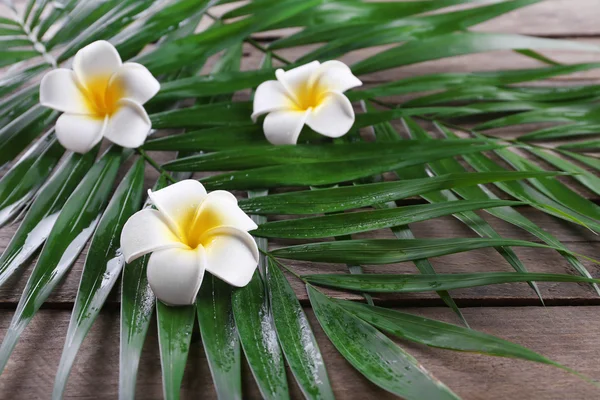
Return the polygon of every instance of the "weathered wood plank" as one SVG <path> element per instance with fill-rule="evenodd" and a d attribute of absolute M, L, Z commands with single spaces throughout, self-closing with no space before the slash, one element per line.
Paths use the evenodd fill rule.
<path fill-rule="evenodd" d="M 397 341 L 437 377 L 446 383 L 465 400 L 524 399 L 574 399 L 597 398 L 597 389 L 573 376 L 553 367 L 530 364 L 523 361 L 452 352 Z M 600 364 L 596 361 L 600 355 L 595 334 L 600 328 L 600 309 L 596 307 L 506 307 L 502 308 L 464 308 L 463 312 L 473 328 L 519 343 L 595 379 L 600 376 Z M 0 380 L 0 398 L 15 400 L 49 397 L 62 348 L 70 314 L 68 310 L 43 310 L 34 319 L 23 335 Z M 65 399 L 112 399 L 118 396 L 118 311 L 103 311 L 85 341 L 76 361 L 66 392 Z M 335 393 L 339 399 L 390 399 L 394 397 L 368 382 L 343 359 L 324 335 L 310 309 L 306 310 L 323 354 Z M 181 394 L 183 399 L 201 398 L 216 399 L 198 332 L 194 336 Z M 137 397 L 148 400 L 162 398 L 161 377 L 155 324 L 152 324 L 147 340 L 139 370 Z M 442 308 L 412 308 L 406 311 L 432 318 L 453 321 L 452 312 Z M 261 398 L 246 367 L 244 373 L 244 398 L 253 399 Z M 5 332 L 12 312 L 1 311 L 0 316 L 0 331 Z M 289 375 L 294 400 L 302 397 Z"/>

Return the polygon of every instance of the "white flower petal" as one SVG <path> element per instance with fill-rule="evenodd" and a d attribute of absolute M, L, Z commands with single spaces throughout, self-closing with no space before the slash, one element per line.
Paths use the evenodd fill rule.
<path fill-rule="evenodd" d="M 349 131 L 353 124 L 355 119 L 355 115 L 351 103 L 343 94 L 336 92 L 330 92 L 324 98 L 319 106 L 312 110 L 305 123 L 315 131 L 323 135 L 334 138 L 341 137 Z"/>
<path fill-rule="evenodd" d="M 88 114 L 89 111 L 85 97 L 78 86 L 74 72 L 68 69 L 59 68 L 47 73 L 42 79 L 40 85 L 40 102 L 43 106 L 51 108 L 59 111 L 76 114 Z"/>
<path fill-rule="evenodd" d="M 230 192 L 223 190 L 216 190 L 209 193 L 212 198 L 219 196 L 223 201 L 227 201 L 232 202 L 237 205 L 238 203 L 237 198 Z"/>
<path fill-rule="evenodd" d="M 178 238 L 170 229 L 160 212 L 152 209 L 144 209 L 131 216 L 125 224 L 122 231 L 120 240 L 121 248 L 127 263 L 128 263 L 146 254 L 156 251 L 171 248 L 187 248 L 187 246 L 181 243 Z"/>
<path fill-rule="evenodd" d="M 352 88 L 357 87 L 362 85 L 362 82 L 355 76 L 347 65 L 337 60 L 332 60 L 321 64 L 319 68 L 312 77 L 312 84 L 325 91 L 332 91 L 343 92 Z"/>
<path fill-rule="evenodd" d="M 140 64 L 136 63 L 125 63 L 113 74 L 109 82 L 109 86 L 117 85 L 115 92 L 121 93 L 123 98 L 129 99 L 141 105 L 145 103 L 157 94 L 160 89 L 160 84 L 147 68 Z"/>
<path fill-rule="evenodd" d="M 151 122 L 144 108 L 140 105 L 128 99 L 120 99 L 117 111 L 110 116 L 107 128 L 104 136 L 116 144 L 128 148 L 137 148 L 143 144 L 151 128 Z"/>
<path fill-rule="evenodd" d="M 86 86 L 86 82 L 97 79 L 99 77 L 104 77 L 108 80 L 122 65 L 121 59 L 115 47 L 107 41 L 99 40 L 88 45 L 78 51 L 74 57 L 73 68 L 80 83 Z"/>
<path fill-rule="evenodd" d="M 211 229 L 223 226 L 233 227 L 245 231 L 256 229 L 257 225 L 245 212 L 240 209 L 236 202 L 231 201 L 231 197 L 225 195 L 223 190 L 209 193 L 202 203 L 197 213 L 196 217 L 195 228 L 199 233 L 206 232 Z"/>
<path fill-rule="evenodd" d="M 269 142 L 275 145 L 296 144 L 297 141 L 307 117 L 311 110 L 305 111 L 278 111 L 269 113 L 266 117 L 263 124 L 263 129 L 266 137 Z"/>
<path fill-rule="evenodd" d="M 283 85 L 278 81 L 266 81 L 259 85 L 255 93 L 253 103 L 253 112 L 251 116 L 252 119 L 255 123 L 257 119 L 260 116 L 273 111 L 279 111 L 291 108 L 295 106 L 293 101 L 289 96 Z"/>
<path fill-rule="evenodd" d="M 259 258 L 258 248 L 252 236 L 246 232 L 230 227 L 220 227 L 206 233 L 206 238 L 204 239 L 207 261 L 206 270 L 222 280 L 236 287 L 243 287 L 249 283 L 258 264 Z"/>
<path fill-rule="evenodd" d="M 286 71 L 279 69 L 276 72 L 277 80 L 286 88 L 290 95 L 294 98 L 296 93 L 303 90 L 313 75 L 318 69 L 320 64 L 317 60 L 312 62 Z"/>
<path fill-rule="evenodd" d="M 194 250 L 170 249 L 162 250 L 152 253 L 149 260 L 147 270 L 148 283 L 157 298 L 168 305 L 188 305 L 193 304 L 202 282 L 205 270 L 205 265 L 206 259 L 205 250 L 200 246 Z"/>
<path fill-rule="evenodd" d="M 168 222 L 173 232 L 177 233 L 180 238 L 184 238 L 188 228 L 194 220 L 197 211 L 200 205 L 207 195 L 206 191 L 201 183 L 192 179 L 188 179 L 176 183 L 155 192 L 149 191 L 149 195 L 152 202 L 163 215 Z"/>
<path fill-rule="evenodd" d="M 102 140 L 104 130 L 106 129 L 107 119 L 96 118 L 91 116 L 64 113 L 56 121 L 55 129 L 57 138 L 61 145 L 67 149 L 79 153 L 86 153 Z"/>

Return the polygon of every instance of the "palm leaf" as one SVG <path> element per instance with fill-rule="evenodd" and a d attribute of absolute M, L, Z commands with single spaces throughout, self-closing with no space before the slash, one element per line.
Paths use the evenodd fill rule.
<path fill-rule="evenodd" d="M 275 70 L 269 69 L 270 70 L 225 72 L 214 74 L 208 76 L 197 76 L 176 80 L 162 85 L 159 93 L 153 100 L 154 102 L 202 96 L 212 96 L 222 94 L 232 93 L 241 90 L 255 87 L 273 76 Z"/>
<path fill-rule="evenodd" d="M 44 242 L 50 233 L 65 203 L 73 191 L 93 164 L 96 155 L 96 151 L 91 151 L 84 155 L 72 154 L 64 161 L 53 176 L 40 190 L 36 198 L 31 205 L 22 222 L 0 258 L 0 285 L 4 284 L 9 277 L 29 259 Z"/>
<path fill-rule="evenodd" d="M 303 393 L 306 398 L 334 399 L 333 391 L 325 367 L 324 361 L 308 320 L 293 290 L 281 271 L 275 264 L 273 260 L 269 259 L 266 273 L 271 306 L 273 311 L 273 319 L 281 346 L 287 361 Z"/>
<path fill-rule="evenodd" d="M 308 284 L 307 288 L 313 308 L 321 326 L 336 347 L 348 361 L 368 379 L 377 385 L 403 398 L 410 399 L 432 398 L 439 399 L 457 399 L 458 397 L 443 384 L 428 373 L 415 359 L 370 325 L 343 309 L 336 303 Z"/>
<path fill-rule="evenodd" d="M 352 66 L 353 71 L 358 74 L 365 74 L 386 69 L 448 57 L 467 54 L 497 50 L 534 48 L 539 49 L 556 49 L 589 51 L 596 52 L 600 50 L 597 46 L 574 42 L 549 39 L 536 38 L 518 35 L 464 32 L 438 36 L 432 38 L 409 42 L 405 45 L 388 50 L 360 62 Z M 428 48 L 427 53 L 420 50 L 424 48 Z"/>
<path fill-rule="evenodd" d="M 0 165 L 3 165 L 14 158 L 32 142 L 46 127 L 56 116 L 55 112 L 45 109 L 41 105 L 36 105 L 7 124 L 0 128 Z"/>
<path fill-rule="evenodd" d="M 299 3 L 292 0 L 285 0 L 273 5 L 259 16 L 253 15 L 240 21 L 215 27 L 204 32 L 178 39 L 165 45 L 146 55 L 140 57 L 137 61 L 145 65 L 155 74 L 165 73 L 189 62 L 193 62 L 195 58 L 204 53 L 213 54 L 241 40 L 252 33 L 272 26 L 281 21 L 291 17 L 318 4 L 318 0 L 307 1 Z"/>
<path fill-rule="evenodd" d="M 105 154 L 90 170 L 66 202 L 55 223 L 35 267 L 30 276 L 8 330 L 0 347 L 0 370 L 4 368 L 21 334 L 52 290 L 72 265 L 90 237 L 97 225 L 109 195 L 121 161 L 121 149 L 115 147 L 108 150 Z"/>
<path fill-rule="evenodd" d="M 232 305 L 232 297 L 233 287 L 211 275 L 205 275 L 196 303 L 196 307 L 199 325 L 205 352 L 207 357 L 213 381 L 218 397 L 224 399 L 242 399 L 242 379 L 240 341 L 234 319 Z M 240 70 L 241 46 L 229 48 L 213 68 L 214 73 Z M 204 103 L 211 103 L 231 99 L 224 95 L 222 100 L 219 96 L 206 97 L 196 100 Z M 183 147 L 184 149 L 193 150 L 188 147 Z M 194 150 L 203 150 L 203 148 L 198 148 Z"/>
<path fill-rule="evenodd" d="M 541 192 L 567 208 L 574 210 L 594 221 L 600 220 L 600 207 L 576 193 L 555 179 L 540 178 L 529 180 L 533 186 Z M 531 170 L 542 171 L 543 169 L 532 162 L 511 151 L 504 150 L 500 150 L 496 152 L 500 157 L 513 166 L 520 170 Z"/>
<path fill-rule="evenodd" d="M 532 81 L 547 79 L 558 76 L 599 68 L 600 64 L 596 63 L 562 65 L 535 69 L 464 73 L 442 73 L 411 77 L 379 85 L 359 91 L 349 93 L 349 97 L 354 100 L 396 95 L 407 93 L 414 93 L 445 89 L 466 90 L 482 87 L 495 87 Z M 445 99 L 446 95 L 444 93 L 431 95 L 432 102 L 439 96 Z M 413 104 L 419 104 L 417 99 Z"/>
<path fill-rule="evenodd" d="M 38 140 L 5 175 L 0 179 L 0 227 L 10 220 L 28 204 L 38 190 L 43 184 L 59 161 L 64 152 L 64 148 L 59 144 L 53 134 L 48 134 Z"/>
<path fill-rule="evenodd" d="M 246 287 L 235 290 L 232 296 L 233 313 L 244 353 L 263 398 L 270 399 L 289 398 L 287 381 L 285 373 L 284 362 L 280 347 L 277 338 L 262 279 L 258 271 L 256 271 L 251 281 Z"/>
<path fill-rule="evenodd" d="M 192 332 L 195 320 L 195 310 L 194 306 L 177 307 L 170 307 L 159 301 L 156 304 L 158 333 L 163 383 L 163 395 L 165 399 L 170 400 L 179 399 L 179 394 L 189 350 Z"/>
<path fill-rule="evenodd" d="M 513 246 L 553 249 L 558 249 L 552 246 L 522 240 L 477 238 L 463 238 L 459 239 L 415 239 L 397 240 L 385 239 L 351 240 L 332 242 L 323 242 L 279 248 L 271 252 L 274 256 L 289 259 L 323 262 L 344 263 L 386 264 L 440 256 L 488 247 Z"/>
<path fill-rule="evenodd" d="M 558 274 L 523 273 L 490 272 L 488 273 L 473 273 L 405 275 L 377 274 L 356 274 L 352 275 L 340 274 L 319 274 L 302 276 L 306 281 L 312 284 L 340 289 L 378 293 L 402 293 L 421 292 L 437 290 L 450 290 L 505 283 L 541 281 L 554 282 L 599 283 L 599 280 L 584 277 Z"/>
<path fill-rule="evenodd" d="M 461 173 L 429 178 L 366 184 L 365 185 L 322 189 L 317 192 L 311 191 L 301 191 L 290 193 L 277 194 L 262 198 L 244 199 L 239 202 L 241 208 L 247 212 L 257 214 L 311 214 L 342 211 L 403 199 L 413 196 L 427 193 L 437 190 L 471 186 L 483 183 L 522 179 L 536 175 L 538 173 L 505 171 L 490 173 Z M 545 172 L 538 176 L 554 175 L 557 173 Z"/>
<path fill-rule="evenodd" d="M 460 351 L 465 351 L 481 353 L 496 356 L 516 358 L 552 365 L 565 369 L 565 367 L 534 352 L 521 346 L 487 334 L 438 321 L 392 310 L 344 301 L 336 300 L 343 308 L 353 313 L 360 318 L 395 336 L 430 346 Z"/>
<path fill-rule="evenodd" d="M 163 167 L 168 170 L 203 171 L 220 171 L 227 167 L 239 170 L 279 165 L 306 163 L 313 163 L 325 160 L 329 162 L 338 161 L 368 160 L 378 157 L 394 156 L 396 160 L 411 159 L 412 153 L 429 154 L 433 146 L 417 142 L 403 142 L 391 144 L 365 143 L 360 145 L 356 144 L 339 144 L 335 146 L 328 144 L 319 145 L 267 146 L 222 151 L 192 156 L 166 163 Z M 482 144 L 480 141 L 458 140 L 454 141 L 440 141 L 433 153 L 441 150 L 450 151 L 457 148 L 463 149 L 468 146 Z"/>
<path fill-rule="evenodd" d="M 148 254 L 131 262 L 123 270 L 121 284 L 120 335 L 119 384 L 119 399 L 135 399 L 135 391 L 138 368 L 143 345 L 146 337 L 155 305 L 155 298 L 148 283 L 146 272 L 149 256 Z M 162 175 L 154 186 L 153 190 L 158 190 L 167 185 L 166 178 Z M 144 207 L 150 207 L 147 201 Z"/>
<path fill-rule="evenodd" d="M 550 245 L 555 246 L 560 249 L 559 252 L 576 270 L 584 276 L 591 278 L 591 276 L 587 270 L 576 257 L 570 255 L 568 249 L 556 238 L 512 208 L 498 208 L 487 211 L 492 215 L 527 231 Z M 484 186 L 478 187 L 455 188 L 453 190 L 465 199 L 488 199 L 497 198 L 497 196 Z M 447 159 L 429 164 L 435 173 L 442 174 L 464 172 L 465 168 L 457 161 L 452 159 Z M 442 132 L 452 137 L 455 137 L 454 133 L 440 125 L 438 125 Z M 595 291 L 600 294 L 600 289 L 594 284 Z"/>
<path fill-rule="evenodd" d="M 464 211 L 453 215 L 459 220 L 479 235 L 485 237 L 500 239 L 501 237 L 488 223 L 474 212 L 468 211 Z M 426 200 L 432 203 L 445 203 L 449 201 L 455 201 L 459 200 L 453 193 L 447 190 L 443 190 L 438 192 L 432 192 L 420 195 Z M 526 272 L 527 270 L 512 249 L 504 247 L 497 247 L 496 249 L 513 267 L 517 272 Z M 405 118 L 403 121 L 404 126 L 410 135 L 421 140 L 427 140 L 431 137 L 424 130 L 410 118 Z M 397 175 L 401 177 L 418 178 L 425 178 L 428 174 L 425 168 L 419 167 L 413 167 L 395 171 Z M 375 132 L 386 141 L 395 141 L 399 140 L 399 136 L 389 124 L 375 127 Z M 529 284 L 543 303 L 542 295 L 534 282 Z M 443 161 L 443 160 L 430 162 L 430 164 Z"/>
<path fill-rule="evenodd" d="M 436 291 L 436 292 L 444 302 L 447 305 L 454 311 L 464 324 L 468 327 L 469 325 L 458 306 L 447 291 Z M 416 239 L 406 220 L 405 225 L 397 225 L 390 228 L 397 239 Z M 428 259 L 419 259 L 413 261 L 417 269 L 424 274 L 436 274 L 434 267 Z M 377 209 L 394 209 L 397 207 L 395 202 L 388 202 L 373 206 Z"/>
<path fill-rule="evenodd" d="M 558 150 L 560 153 L 578 161 L 585 165 L 589 166 L 591 168 L 596 170 L 600 170 L 600 161 L 596 158 L 591 157 L 576 153 L 571 152 L 566 150 Z"/>
<path fill-rule="evenodd" d="M 202 179 L 202 183 L 209 189 L 242 190 L 261 188 L 271 188 L 285 186 L 311 186 L 328 185 L 360 179 L 391 170 L 423 163 L 425 159 L 433 159 L 446 157 L 452 154 L 465 154 L 471 152 L 477 152 L 494 149 L 503 146 L 495 144 L 487 144 L 483 145 L 451 149 L 433 147 L 428 151 L 417 154 L 407 155 L 406 159 L 400 159 L 396 156 L 375 157 L 371 159 L 362 159 L 362 164 L 354 161 L 332 161 L 270 166 L 217 175 Z"/>
<path fill-rule="evenodd" d="M 540 192 L 523 183 L 516 183 L 496 182 L 495 185 L 499 188 L 512 196 L 533 206 L 551 215 L 583 226 L 595 230 L 600 231 L 600 226 L 597 221 L 584 215 L 580 214 L 569 206 L 565 206 Z M 481 154 L 470 155 L 464 153 L 463 156 L 472 167 L 481 172 L 503 171 L 504 169 L 491 159 Z"/>
<path fill-rule="evenodd" d="M 393 43 L 407 42 L 450 33 L 459 30 L 463 30 L 518 8 L 539 2 L 539 0 L 516 0 L 480 7 L 439 14 L 411 19 L 405 18 L 399 21 L 393 21 L 388 23 L 374 24 L 366 22 L 354 26 L 350 29 L 345 29 L 343 37 L 336 32 L 336 37 L 321 47 L 302 56 L 297 62 L 301 63 L 310 61 L 314 59 L 332 59 L 354 50 Z"/>
<path fill-rule="evenodd" d="M 587 151 L 585 150 L 591 151 L 595 150 L 600 149 L 600 140 L 595 139 L 589 140 L 578 142 L 563 144 L 557 147 L 565 150 L 578 151 Z"/>
<path fill-rule="evenodd" d="M 599 147 L 594 135 L 599 128 L 597 84 L 562 87 L 523 86 L 519 84 L 597 69 L 598 63 L 562 65 L 531 48 L 598 51 L 599 47 L 585 43 L 526 36 L 469 31 L 472 26 L 538 1 L 515 0 L 484 4 L 476 0 L 448 0 L 399 2 L 259 0 L 231 6 L 221 18 L 212 7 L 230 0 L 108 0 L 103 2 L 28 0 L 19 8 L 6 1 L 11 17 L 0 16 L 0 66 L 10 67 L 0 81 L 0 165 L 7 167 L 0 181 L 0 226 L 23 213 L 24 219 L 0 258 L 0 285 L 21 268 L 45 242 L 0 350 L 0 363 L 5 366 L 21 332 L 69 268 L 85 243 L 92 237 L 55 384 L 55 397 L 60 397 L 77 351 L 119 274 L 122 262 L 114 262 L 121 224 L 139 207 L 144 161 L 161 173 L 156 189 L 200 171 L 208 189 L 251 190 L 240 205 L 260 226 L 254 233 L 262 251 L 259 269 L 248 288 L 235 289 L 207 274 L 195 307 L 173 309 L 156 302 L 146 279 L 147 255 L 124 267 L 121 290 L 121 326 L 119 398 L 133 398 L 141 350 L 156 306 L 165 398 L 178 398 L 196 314 L 217 394 L 221 398 L 245 398 L 241 377 L 241 346 L 264 398 L 288 398 L 290 394 L 285 368 L 286 361 L 305 398 L 334 398 L 322 355 L 301 303 L 280 268 L 284 268 L 299 279 L 361 293 L 371 302 L 367 292 L 433 290 L 462 318 L 447 289 L 509 282 L 550 281 L 596 283 L 574 253 L 550 233 L 521 215 L 515 207 L 526 204 L 545 214 L 598 231 L 598 206 L 570 186 L 577 183 L 600 195 L 597 157 L 584 153 Z M 69 65 L 78 49 L 99 38 L 111 41 L 124 59 L 143 63 L 161 80 L 161 91 L 147 107 L 154 128 L 191 130 L 148 140 L 104 211 L 124 155 L 114 147 L 93 166 L 97 149 L 85 155 L 68 154 L 59 165 L 63 152 L 51 128 L 58 114 L 39 106 L 39 76 L 54 67 Z M 306 129 L 298 146 L 269 146 L 259 125 L 250 120 L 252 106 L 244 92 L 274 77 L 273 59 L 287 69 L 309 61 L 359 55 L 352 72 L 362 75 L 436 59 L 508 48 L 548 66 L 538 69 L 465 73 L 438 73 L 378 83 L 379 75 L 364 78 L 367 87 L 347 93 L 350 100 L 366 100 L 368 109 L 357 114 L 352 131 L 344 139 L 332 141 Z M 309 285 L 309 298 L 324 333 L 353 367 L 380 387 L 405 398 L 458 398 L 428 373 L 410 355 L 377 330 L 431 346 L 526 359 L 569 369 L 515 344 L 463 328 L 366 305 L 329 299 Z M 493 246 L 518 272 L 437 275 L 428 258 Z M 557 250 L 582 276 L 526 273 L 512 245 Z M 408 224 L 452 214 L 481 238 L 416 239 Z M 350 274 L 301 276 L 272 257 L 347 263 Z M 482 210 L 533 234 L 544 244 L 503 238 L 477 212 Z M 361 263 L 386 263 L 412 260 L 422 275 L 362 274 Z M 508 142 L 491 136 L 487 130 L 539 122 L 545 125 Z M 389 227 L 396 240 L 352 240 L 351 235 Z M 266 239 L 309 239 L 311 243 L 269 251 Z M 437 140 L 416 122 L 436 119 L 450 139 Z M 255 34 L 291 27 L 294 33 L 269 43 L 257 42 Z M 259 70 L 241 59 L 249 46 L 267 55 Z M 474 139 L 457 138 L 446 126 L 469 132 L 475 118 L 481 133 Z M 177 159 L 160 166 L 149 150 L 177 151 Z M 544 139 L 584 140 L 564 143 L 553 152 L 535 143 Z M 391 122 L 400 118 L 412 140 L 402 140 Z M 357 129 L 373 127 L 376 143 L 362 141 Z M 426 203 L 404 206 L 394 202 L 419 195 Z M 266 216 L 278 214 L 310 216 L 269 222 Z M 306 45 L 288 59 L 274 51 Z M 402 95 L 399 105 L 386 103 L 382 97 Z M 487 183 L 515 200 L 499 199 Z M 206 29 L 196 29 L 206 15 L 212 21 Z M 365 49 L 376 54 L 362 59 L 358 49 Z M 209 74 L 199 72 L 216 61 Z M 512 169 L 496 162 L 498 154 Z M 280 189 L 289 193 L 268 193 L 266 189 Z M 334 242 L 311 241 L 334 236 Z"/>
<path fill-rule="evenodd" d="M 205 276 L 196 305 L 197 312 L 204 349 L 207 356 L 215 387 L 219 398 L 228 399 L 242 399 L 242 394 L 240 344 L 234 320 L 231 299 L 232 287 L 212 276 Z"/>
<path fill-rule="evenodd" d="M 169 151 L 182 149 L 186 149 L 192 151 L 209 151 L 230 149 L 233 146 L 237 147 L 256 146 L 265 146 L 268 144 L 261 129 L 256 125 L 245 125 L 238 127 L 216 127 L 189 132 L 182 134 L 163 137 L 150 140 L 144 144 L 144 148 L 148 150 L 164 150 Z"/>
<path fill-rule="evenodd" d="M 357 20 L 374 22 L 389 19 L 395 19 L 421 13 L 427 12 L 454 5 L 471 2 L 473 0 L 441 0 L 436 2 L 422 1 L 416 1 L 405 4 L 399 3 L 392 3 L 388 4 L 382 3 L 343 2 L 330 4 L 324 2 L 319 5 L 308 10 L 301 15 L 294 18 L 290 18 L 277 25 L 276 28 L 301 25 L 311 27 L 314 25 L 320 25 L 325 21 L 329 22 L 350 21 Z M 271 0 L 260 0 L 249 4 L 238 7 L 226 13 L 223 17 L 227 19 L 251 14 L 265 7 L 278 2 Z"/>
<path fill-rule="evenodd" d="M 295 238 L 302 239 L 340 236 L 403 225 L 470 210 L 484 209 L 505 206 L 512 206 L 520 204 L 510 201 L 491 200 L 482 202 L 472 201 L 449 202 L 410 206 L 352 213 L 328 215 L 326 216 L 270 222 L 260 225 L 258 229 L 251 231 L 253 235 L 263 237 L 288 238 Z M 318 231 L 314 228 L 318 226 Z"/>
<path fill-rule="evenodd" d="M 563 171 L 573 174 L 573 179 L 575 179 L 590 190 L 600 196 L 600 178 L 594 174 L 579 166 L 565 159 L 559 157 L 547 151 L 535 148 L 528 148 L 528 150 L 540 158 L 548 162 Z"/>
<path fill-rule="evenodd" d="M 144 174 L 144 159 L 138 159 L 117 189 L 99 223 L 90 245 L 70 322 L 54 385 L 53 396 L 58 398 L 62 397 L 70 371 L 80 346 L 96 318 L 121 272 L 125 262 L 124 257 L 120 251 L 120 244 L 117 239 L 126 221 L 134 212 L 138 210 L 142 199 L 142 189 Z"/>

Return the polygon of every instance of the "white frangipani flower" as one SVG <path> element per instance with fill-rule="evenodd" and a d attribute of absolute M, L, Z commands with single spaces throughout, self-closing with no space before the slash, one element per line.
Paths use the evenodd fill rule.
<path fill-rule="evenodd" d="M 254 122 L 261 115 L 268 114 L 265 118 L 263 127 L 266 138 L 273 144 L 277 145 L 286 144 L 296 144 L 304 123 L 320 134 L 334 138 L 341 137 L 349 131 L 355 120 L 354 112 L 350 102 L 343 92 L 349 89 L 363 85 L 361 81 L 353 75 L 349 67 L 339 61 L 326 61 L 321 65 L 318 60 L 287 71 L 279 69 L 275 72 L 277 80 L 267 81 L 258 86 L 254 98 L 252 118 Z"/>
<path fill-rule="evenodd" d="M 142 105 L 152 98 L 160 90 L 160 84 L 143 65 L 135 63 L 123 63 L 115 47 L 107 41 L 96 41 L 78 51 L 73 60 L 73 70 L 60 68 L 51 71 L 44 76 L 40 85 L 40 104 L 64 113 L 56 121 L 56 135 L 60 143 L 69 150 L 80 153 L 86 153 L 105 137 L 114 143 L 124 147 L 135 148 L 143 144 L 151 128 L 151 121 Z"/>
<path fill-rule="evenodd" d="M 248 231 L 256 229 L 257 225 L 240 209 L 234 196 L 226 191 L 214 191 L 208 194 L 202 184 L 195 180 L 184 180 L 155 192 L 149 191 L 150 200 L 158 210 L 147 208 L 132 215 L 124 226 L 121 235 L 121 248 L 127 263 L 146 254 L 152 253 L 149 259 L 147 270 L 148 281 L 154 293 L 158 299 L 169 305 L 186 305 L 194 302 L 206 271 L 234 286 L 241 287 L 249 283 L 258 264 L 259 255 L 256 243 Z"/>

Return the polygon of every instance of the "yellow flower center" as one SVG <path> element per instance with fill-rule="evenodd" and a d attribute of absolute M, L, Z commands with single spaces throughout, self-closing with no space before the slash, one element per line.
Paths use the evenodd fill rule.
<path fill-rule="evenodd" d="M 211 229 L 223 225 L 223 220 L 217 212 L 209 207 L 202 207 L 196 215 L 189 219 L 188 222 L 180 225 L 182 231 L 182 242 L 192 249 L 194 249 L 201 245 L 206 246 L 210 243 L 211 239 L 210 237 L 205 237 L 204 234 Z"/>
<path fill-rule="evenodd" d="M 123 96 L 123 89 L 117 80 L 110 85 L 109 84 L 110 76 L 97 76 L 87 81 L 85 91 L 84 91 L 88 109 L 90 110 L 91 114 L 99 118 L 103 118 L 107 115 L 111 115 L 118 110 L 118 102 Z"/>
<path fill-rule="evenodd" d="M 307 110 L 310 108 L 315 108 L 322 102 L 325 92 L 322 87 L 318 83 L 311 85 L 307 83 L 302 86 L 294 93 L 295 97 L 295 107 L 299 110 Z"/>

